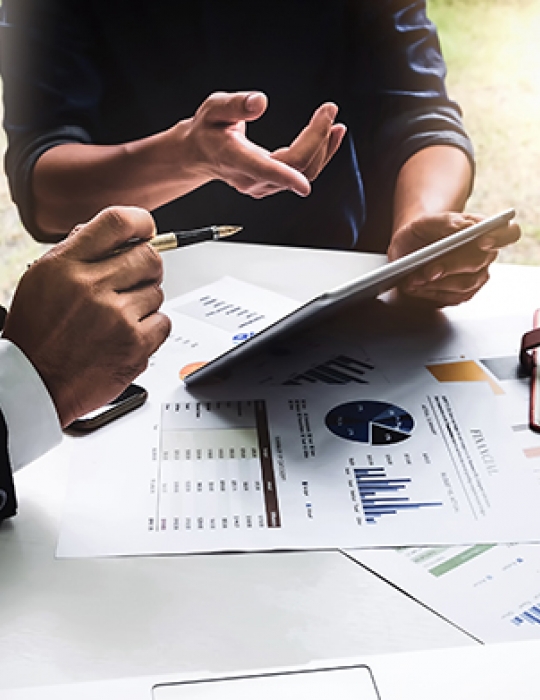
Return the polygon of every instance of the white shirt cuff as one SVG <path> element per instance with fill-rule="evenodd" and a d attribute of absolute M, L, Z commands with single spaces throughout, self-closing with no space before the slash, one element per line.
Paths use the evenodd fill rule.
<path fill-rule="evenodd" d="M 62 441 L 62 432 L 55 406 L 39 374 L 21 350 L 8 340 L 0 337 L 0 406 L 8 427 L 8 448 L 13 471 L 15 471 L 43 454 Z"/>

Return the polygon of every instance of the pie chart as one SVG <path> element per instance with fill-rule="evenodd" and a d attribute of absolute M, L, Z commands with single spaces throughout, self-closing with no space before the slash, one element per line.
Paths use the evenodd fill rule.
<path fill-rule="evenodd" d="M 367 400 L 365 401 L 356 401 L 340 404 L 329 411 L 325 418 L 325 423 L 328 429 L 338 437 L 375 446 L 386 445 L 402 442 L 410 437 L 414 428 L 414 419 L 407 411 L 395 405 L 379 401 Z"/>

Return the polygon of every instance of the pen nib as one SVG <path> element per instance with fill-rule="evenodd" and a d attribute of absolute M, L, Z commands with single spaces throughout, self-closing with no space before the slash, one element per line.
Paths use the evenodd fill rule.
<path fill-rule="evenodd" d="M 230 236 L 237 233 L 242 230 L 243 226 L 221 225 L 216 227 L 216 237 L 219 238 Z"/>

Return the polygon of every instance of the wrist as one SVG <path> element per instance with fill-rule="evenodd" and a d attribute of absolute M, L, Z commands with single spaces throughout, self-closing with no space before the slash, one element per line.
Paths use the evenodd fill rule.
<path fill-rule="evenodd" d="M 147 200 L 144 204 L 145 208 L 152 210 L 201 186 L 210 179 L 204 172 L 200 164 L 200 157 L 194 145 L 189 120 L 185 120 L 164 131 L 160 132 L 141 140 L 125 144 L 125 149 L 128 165 L 128 170 L 137 175 L 147 192 Z"/>
<path fill-rule="evenodd" d="M 393 234 L 413 222 L 426 216 L 432 216 L 447 212 L 462 212 L 465 206 L 472 187 L 473 171 L 469 160 L 464 152 L 454 146 L 438 145 L 426 148 L 416 153 L 403 164 L 397 179 L 394 198 Z"/>

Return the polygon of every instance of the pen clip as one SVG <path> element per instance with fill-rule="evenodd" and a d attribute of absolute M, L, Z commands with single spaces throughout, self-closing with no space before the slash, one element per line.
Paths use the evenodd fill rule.
<path fill-rule="evenodd" d="M 536 328 L 523 335 L 521 345 L 519 358 L 522 369 L 529 375 L 531 374 L 536 366 L 536 357 L 535 357 L 537 348 L 540 347 L 540 328 Z"/>
<path fill-rule="evenodd" d="M 523 335 L 521 345 L 519 358 L 521 367 L 530 377 L 529 419 L 529 425 L 530 429 L 536 432 L 540 432 L 540 375 L 538 365 L 538 358 L 537 353 L 540 346 L 540 309 L 534 313 L 533 329 Z"/>

